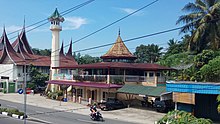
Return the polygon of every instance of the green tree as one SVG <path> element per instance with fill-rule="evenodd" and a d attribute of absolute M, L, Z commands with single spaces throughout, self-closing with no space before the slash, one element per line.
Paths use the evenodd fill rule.
<path fill-rule="evenodd" d="M 166 114 L 163 118 L 159 120 L 157 124 L 212 124 L 212 121 L 209 119 L 200 118 L 196 118 L 196 117 L 189 113 L 184 111 L 174 110 L 175 111 L 171 111 Z"/>
<path fill-rule="evenodd" d="M 218 95 L 217 98 L 218 105 L 217 110 L 220 114 L 220 95 Z"/>
<path fill-rule="evenodd" d="M 36 67 L 31 66 L 30 69 L 30 73 L 31 81 L 30 82 L 36 85 L 34 86 L 36 87 L 41 86 L 42 87 L 46 86 L 45 80 L 46 81 L 50 80 L 49 79 L 49 75 L 47 74 L 42 73 L 38 71 Z"/>
<path fill-rule="evenodd" d="M 42 50 L 37 48 L 33 48 L 32 51 L 33 51 L 35 55 L 49 56 L 51 56 L 51 50 L 50 49 L 46 49 Z"/>
<path fill-rule="evenodd" d="M 195 0 L 195 3 L 188 3 L 182 10 L 190 13 L 186 14 L 188 15 L 184 15 L 180 16 L 178 20 L 177 19 L 177 24 L 184 23 L 187 25 L 183 27 L 180 32 L 186 33 L 189 32 L 192 34 L 190 42 L 192 43 L 190 44 L 195 44 L 197 48 L 196 48 L 198 52 L 199 52 L 208 47 L 209 48 L 216 49 L 220 48 L 220 34 L 219 29 L 220 29 L 219 25 L 220 21 L 219 22 L 220 14 L 220 1 L 218 0 Z"/>
<path fill-rule="evenodd" d="M 78 56 L 76 60 L 79 64 L 87 64 L 101 62 L 101 59 L 98 57 L 93 57 L 87 54 L 83 56 L 79 56 L 81 55 L 79 53 Z"/>
<path fill-rule="evenodd" d="M 220 82 L 220 56 L 219 56 L 214 59 L 209 61 L 208 64 L 204 65 L 200 70 L 202 76 L 204 81 L 215 82 Z"/>
<path fill-rule="evenodd" d="M 196 67 L 200 69 L 203 65 L 208 64 L 209 61 L 216 57 L 216 53 L 212 50 L 203 50 L 202 53 L 198 54 L 194 57 L 194 60 Z"/>
<path fill-rule="evenodd" d="M 137 47 L 136 46 L 136 50 L 134 54 L 135 56 L 136 54 L 137 58 L 136 62 L 138 63 L 142 63 L 146 62 L 149 63 L 153 63 L 157 62 L 162 54 L 161 50 L 164 48 L 157 46 L 159 45 L 149 44 L 149 45 L 145 46 L 147 45 L 141 45 Z"/>

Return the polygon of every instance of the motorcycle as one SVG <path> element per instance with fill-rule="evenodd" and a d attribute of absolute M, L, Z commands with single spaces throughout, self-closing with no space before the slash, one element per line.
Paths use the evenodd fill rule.
<path fill-rule="evenodd" d="M 96 121 L 104 121 L 104 120 L 101 113 L 97 111 L 98 112 L 92 113 L 90 115 L 91 120 Z"/>

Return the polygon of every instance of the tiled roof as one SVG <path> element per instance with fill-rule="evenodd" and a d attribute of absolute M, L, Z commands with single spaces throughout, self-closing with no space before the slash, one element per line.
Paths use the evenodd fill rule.
<path fill-rule="evenodd" d="M 111 58 L 123 58 L 130 59 L 128 58 L 132 59 L 136 59 L 136 57 L 132 55 L 132 54 L 125 45 L 120 36 L 120 34 L 119 34 L 115 43 L 109 50 L 105 55 L 101 56 L 102 59 Z"/>
<path fill-rule="evenodd" d="M 71 39 L 68 51 L 66 55 L 67 56 L 73 57 L 72 56 L 72 39 Z"/>
<path fill-rule="evenodd" d="M 48 18 L 51 22 L 53 20 L 58 20 L 62 22 L 64 21 L 64 19 L 59 13 L 57 9 L 58 8 L 56 8 L 53 14 Z"/>
<path fill-rule="evenodd" d="M 17 51 L 19 43 L 19 41 L 20 39 L 26 52 L 30 54 L 34 54 L 31 47 L 28 42 L 25 31 L 25 28 L 23 28 L 23 29 L 19 36 L 12 44 L 13 48 Z"/>
<path fill-rule="evenodd" d="M 44 56 L 36 55 L 32 54 L 32 51 L 26 38 L 25 31 L 23 30 L 19 37 L 16 40 L 13 44 L 14 46 L 14 48 L 13 48 L 8 39 L 6 33 L 4 29 L 2 37 L 0 40 L 0 44 L 1 42 L 3 44 L 3 48 L 4 49 L 0 50 L 0 64 L 4 63 L 5 58 L 8 56 L 12 62 L 13 63 L 17 65 L 31 64 L 35 66 L 50 66 L 51 64 L 51 57 L 49 56 Z M 63 55 L 65 54 L 60 54 L 60 66 L 70 66 L 79 64 L 75 61 L 74 57 L 68 56 Z M 16 51 L 13 49 L 16 48 Z"/>
<path fill-rule="evenodd" d="M 157 87 L 149 86 L 135 85 L 131 85 L 125 84 L 123 87 L 117 90 L 118 93 L 125 93 L 129 94 L 144 95 L 158 97 L 164 93 L 166 92 L 166 87 Z"/>

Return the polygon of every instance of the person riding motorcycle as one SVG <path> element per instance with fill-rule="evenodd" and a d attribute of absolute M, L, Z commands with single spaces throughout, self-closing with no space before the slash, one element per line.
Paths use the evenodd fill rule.
<path fill-rule="evenodd" d="M 96 111 L 97 113 L 96 105 L 92 105 L 94 106 L 90 106 L 91 115 L 95 118 L 96 118 Z"/>

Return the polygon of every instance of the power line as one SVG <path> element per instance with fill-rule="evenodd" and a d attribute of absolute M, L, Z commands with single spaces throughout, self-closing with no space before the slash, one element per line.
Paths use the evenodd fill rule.
<path fill-rule="evenodd" d="M 73 44 L 78 42 L 91 36 L 109 27 L 127 18 L 132 15 L 133 15 L 138 12 L 150 6 L 159 1 L 160 0 L 156 0 L 144 6 L 129 14 L 111 23 L 93 32 L 87 35 L 86 35 L 83 37 L 73 42 Z M 69 45 L 65 45 L 63 48 L 65 48 L 71 44 L 67 44 Z M 58 49 L 56 50 L 52 52 L 54 52 L 60 50 Z"/>
<path fill-rule="evenodd" d="M 62 16 L 66 15 L 82 7 L 96 0 L 89 0 L 85 2 L 71 8 L 64 11 L 60 13 Z M 29 32 L 35 29 L 44 25 L 48 23 L 49 22 L 46 22 L 42 24 L 39 23 L 41 23 L 48 20 L 47 18 L 45 19 L 44 19 L 28 26 L 24 27 L 24 28 L 28 28 L 35 25 L 39 24 L 41 24 L 37 26 L 33 28 L 32 28 L 26 32 Z M 23 28 L 21 29 L 19 29 L 10 33 L 7 34 L 9 35 L 14 34 L 15 33 L 23 29 Z M 17 36 L 10 38 L 10 40 L 16 38 Z"/>
<path fill-rule="evenodd" d="M 125 40 L 122 42 L 127 42 L 136 40 L 144 38 L 153 36 L 166 33 L 181 29 L 183 26 L 182 27 L 174 28 L 162 31 L 150 34 L 137 37 Z M 99 48 L 104 47 L 111 45 L 116 44 L 115 42 L 113 43 L 111 43 L 97 46 L 84 49 L 75 51 L 72 53 L 76 52 L 79 52 L 86 51 Z"/>

